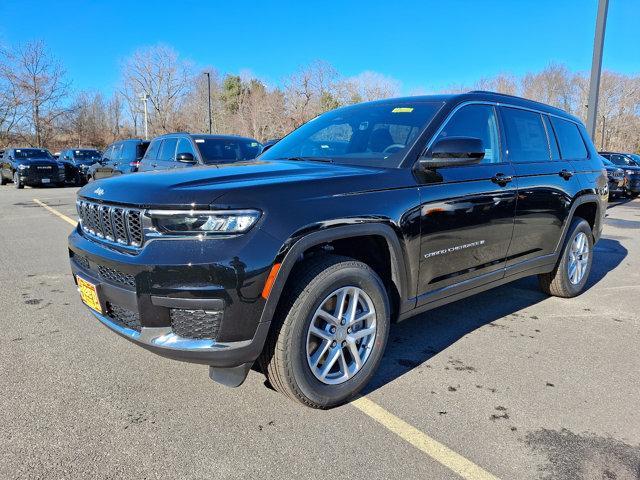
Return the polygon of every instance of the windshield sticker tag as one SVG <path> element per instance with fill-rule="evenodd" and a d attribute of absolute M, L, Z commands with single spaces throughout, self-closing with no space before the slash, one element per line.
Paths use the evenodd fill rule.
<path fill-rule="evenodd" d="M 392 110 L 392 113 L 410 113 L 415 109 L 412 107 L 397 107 Z"/>
<path fill-rule="evenodd" d="M 16 153 L 17 151 L 18 153 L 22 151 L 20 149 L 16 149 Z"/>
<path fill-rule="evenodd" d="M 195 139 L 195 142 L 198 143 L 203 143 L 206 141 L 203 139 Z"/>
<path fill-rule="evenodd" d="M 258 146 L 258 143 L 256 142 L 251 142 L 251 146 L 254 147 Z"/>

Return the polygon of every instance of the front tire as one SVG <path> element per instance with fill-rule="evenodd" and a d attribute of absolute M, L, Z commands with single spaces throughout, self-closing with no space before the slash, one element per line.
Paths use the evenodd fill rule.
<path fill-rule="evenodd" d="M 549 295 L 565 298 L 575 297 L 582 292 L 587 282 L 593 261 L 593 235 L 589 224 L 583 218 L 575 217 L 570 225 L 560 260 L 552 272 L 539 275 L 539 283 L 542 290 Z"/>
<path fill-rule="evenodd" d="M 368 265 L 350 258 L 333 255 L 322 255 L 303 262 L 295 268 L 274 318 L 275 324 L 259 361 L 263 371 L 274 388 L 290 398 L 313 408 L 330 408 L 344 403 L 355 396 L 370 380 L 377 368 L 385 350 L 390 324 L 390 310 L 388 297 L 383 283 L 380 278 Z"/>
<path fill-rule="evenodd" d="M 15 188 L 19 189 L 23 189 L 24 187 L 24 186 L 21 182 L 17 173 L 18 172 L 14 173 L 13 179 Z"/>

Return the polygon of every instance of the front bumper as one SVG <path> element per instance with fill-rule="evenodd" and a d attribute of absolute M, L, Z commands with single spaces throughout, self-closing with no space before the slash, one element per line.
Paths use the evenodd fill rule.
<path fill-rule="evenodd" d="M 258 249 L 246 249 L 246 242 L 255 241 L 260 243 L 266 252 L 276 250 L 276 242 L 258 229 L 247 235 L 231 241 L 198 242 L 190 240 L 160 240 L 150 242 L 136 255 L 119 252 L 86 237 L 77 229 L 69 236 L 69 250 L 71 269 L 77 284 L 77 275 L 96 286 L 102 313 L 89 308 L 94 317 L 111 330 L 132 342 L 159 355 L 177 360 L 208 365 L 218 368 L 231 368 L 253 363 L 261 352 L 269 330 L 270 321 L 261 322 L 265 301 L 260 295 L 270 267 L 269 255 Z M 206 258 L 208 263 L 198 263 Z"/>
<path fill-rule="evenodd" d="M 220 342 L 210 339 L 193 339 L 181 337 L 175 334 L 170 327 L 144 327 L 139 331 L 127 327 L 114 321 L 110 318 L 93 310 L 89 309 L 92 314 L 104 325 L 117 334 L 138 345 L 159 355 L 176 360 L 204 364 L 219 368 L 229 368 L 236 367 L 255 360 L 260 354 L 269 330 L 269 323 L 259 323 L 253 339 L 235 342 Z"/>
<path fill-rule="evenodd" d="M 635 193 L 639 193 L 640 191 L 640 178 L 635 176 L 630 178 L 629 178 L 626 183 L 625 188 L 628 192 Z"/>

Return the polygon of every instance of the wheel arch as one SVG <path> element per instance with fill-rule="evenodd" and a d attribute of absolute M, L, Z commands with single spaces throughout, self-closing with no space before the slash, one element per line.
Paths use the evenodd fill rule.
<path fill-rule="evenodd" d="M 310 233 L 300 237 L 294 237 L 283 244 L 274 263 L 280 265 L 278 269 L 261 316 L 260 322 L 271 321 L 287 282 L 295 265 L 303 258 L 305 253 L 332 242 L 345 241 L 359 237 L 377 237 L 384 240 L 390 263 L 390 279 L 397 291 L 398 299 L 397 310 L 402 311 L 407 308 L 413 308 L 415 302 L 407 298 L 408 286 L 409 285 L 407 260 L 402 248 L 397 234 L 391 226 L 380 223 L 366 223 L 362 224 L 338 226 Z"/>
<path fill-rule="evenodd" d="M 560 252 L 564 244 L 569 227 L 576 216 L 583 218 L 590 224 L 592 231 L 594 243 L 598 242 L 602 226 L 602 219 L 604 214 L 602 210 L 603 206 L 598 195 L 591 193 L 585 193 L 575 197 L 569 213 L 564 222 L 561 236 L 556 247 L 556 252 Z M 585 215 L 590 218 L 584 218 Z"/>

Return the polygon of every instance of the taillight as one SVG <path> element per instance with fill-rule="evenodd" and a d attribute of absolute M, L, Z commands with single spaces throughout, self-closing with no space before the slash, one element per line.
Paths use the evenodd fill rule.
<path fill-rule="evenodd" d="M 137 168 L 140 166 L 140 161 L 133 161 L 129 163 L 130 167 L 134 167 Z"/>

